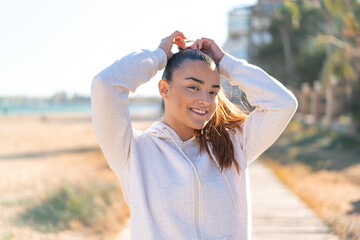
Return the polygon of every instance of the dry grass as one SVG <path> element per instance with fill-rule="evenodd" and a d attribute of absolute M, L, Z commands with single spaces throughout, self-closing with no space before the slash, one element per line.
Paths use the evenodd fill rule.
<path fill-rule="evenodd" d="M 44 119 L 34 116 L 0 118 L 0 216 L 0 240 L 51 239 L 57 240 L 64 239 L 114 239 L 130 215 L 130 211 L 121 193 L 120 185 L 116 176 L 109 168 L 99 148 L 93 132 L 90 116 L 80 115 L 66 115 L 60 116 L 52 115 Z M 70 221 L 69 227 L 57 232 L 47 232 L 41 231 L 30 225 L 19 224 L 17 217 L 45 201 L 65 185 L 87 188 L 92 181 L 102 185 L 112 185 L 115 189 L 107 192 L 111 201 L 102 212 L 96 224 L 86 224 L 76 219 Z M 137 128 L 145 128 L 150 123 L 138 123 Z"/>
<path fill-rule="evenodd" d="M 313 126 L 303 125 L 297 122 L 293 121 L 278 140 L 262 157 L 267 165 L 271 167 L 280 179 L 284 182 L 318 214 L 323 219 L 331 225 L 333 230 L 343 239 L 352 240 L 360 240 L 360 169 L 359 148 L 360 144 L 355 140 L 345 136 Z"/>

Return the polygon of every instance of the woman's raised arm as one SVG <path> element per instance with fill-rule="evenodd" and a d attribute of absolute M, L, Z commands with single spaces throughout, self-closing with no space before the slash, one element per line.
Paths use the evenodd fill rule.
<path fill-rule="evenodd" d="M 298 104 L 297 100 L 293 93 L 289 90 L 280 82 L 255 65 L 250 64 L 244 60 L 236 58 L 226 53 L 219 63 L 219 67 L 220 73 L 228 79 L 230 83 L 238 85 L 245 93 L 250 104 L 256 108 L 250 113 L 241 125 L 241 131 L 236 129 L 237 134 L 236 139 L 243 149 L 248 163 L 249 164 L 258 157 L 274 143 L 284 130 L 297 110 Z"/>
<path fill-rule="evenodd" d="M 136 88 L 149 80 L 160 70 L 165 67 L 171 51 L 172 43 L 183 44 L 182 33 L 177 31 L 168 37 L 163 39 L 159 46 L 156 50 L 152 51 L 145 49 L 132 52 L 118 60 L 103 70 L 92 79 L 91 90 L 92 121 L 95 134 L 101 149 L 110 167 L 118 177 L 123 188 L 127 191 L 124 184 L 127 178 L 128 171 L 125 170 L 129 167 L 129 159 L 132 152 L 136 151 L 136 145 L 134 141 L 134 134 L 136 134 L 131 125 L 128 107 L 128 95 L 130 91 L 135 92 Z"/>
<path fill-rule="evenodd" d="M 119 179 L 125 196 L 127 196 L 128 191 L 127 187 L 129 160 L 131 153 L 135 151 L 134 132 L 131 125 L 128 107 L 128 97 L 129 91 L 134 92 L 139 85 L 146 82 L 154 76 L 158 70 L 162 69 L 166 64 L 166 56 L 163 50 L 159 48 L 153 51 L 143 49 L 139 51 L 135 51 L 114 62 L 114 63 L 103 70 L 94 77 L 91 86 L 91 95 L 92 117 L 93 128 L 98 142 L 110 168 L 112 169 Z"/>

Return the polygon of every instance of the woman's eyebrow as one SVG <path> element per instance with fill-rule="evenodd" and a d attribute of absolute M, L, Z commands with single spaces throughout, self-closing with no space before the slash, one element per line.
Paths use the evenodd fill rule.
<path fill-rule="evenodd" d="M 189 79 L 197 82 L 204 85 L 204 81 L 201 80 L 194 77 L 188 77 L 184 79 Z"/>
<path fill-rule="evenodd" d="M 192 80 L 201 84 L 203 85 L 206 83 L 202 80 L 198 79 L 194 77 L 188 77 L 184 79 L 188 80 L 186 79 L 191 80 Z M 220 88 L 220 85 L 212 85 L 212 88 Z"/>

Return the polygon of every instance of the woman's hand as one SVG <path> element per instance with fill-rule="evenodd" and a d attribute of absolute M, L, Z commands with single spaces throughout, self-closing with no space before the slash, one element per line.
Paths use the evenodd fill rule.
<path fill-rule="evenodd" d="M 216 44 L 214 40 L 207 38 L 203 38 L 196 40 L 190 47 L 193 49 L 198 49 L 204 53 L 210 56 L 215 62 L 217 66 L 222 58 L 225 54 L 225 52 Z"/>
<path fill-rule="evenodd" d="M 175 31 L 174 33 L 169 36 L 164 38 L 161 42 L 159 46 L 159 48 L 162 48 L 165 52 L 167 56 L 167 61 L 174 54 L 171 52 L 172 46 L 175 43 L 179 48 L 186 49 L 186 45 L 184 39 L 186 39 L 186 38 L 183 33 L 179 31 Z"/>

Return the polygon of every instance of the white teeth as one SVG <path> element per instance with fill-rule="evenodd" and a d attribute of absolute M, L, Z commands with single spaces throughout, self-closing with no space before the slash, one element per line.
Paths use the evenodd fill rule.
<path fill-rule="evenodd" d="M 191 110 L 197 113 L 201 114 L 205 114 L 207 112 L 205 111 L 191 108 Z"/>

